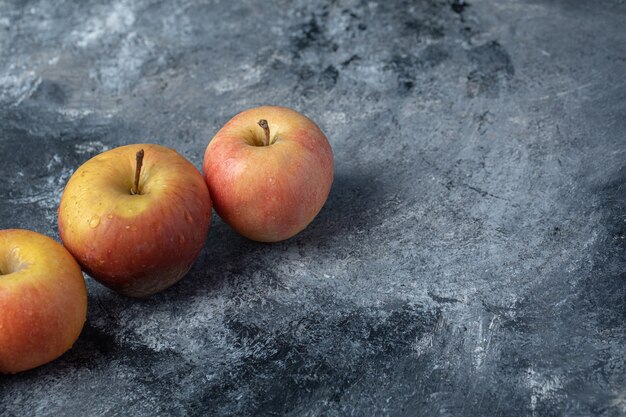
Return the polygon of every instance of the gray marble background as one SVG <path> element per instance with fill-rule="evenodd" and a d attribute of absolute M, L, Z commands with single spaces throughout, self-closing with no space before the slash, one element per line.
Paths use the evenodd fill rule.
<path fill-rule="evenodd" d="M 626 3 L 621 0 L 586 1 L 566 0 L 381 1 L 340 0 L 328 1 L 14 1 L 0 0 L 0 228 L 27 228 L 58 238 L 56 210 L 66 180 L 81 163 L 102 151 L 127 143 L 152 142 L 173 147 L 200 168 L 205 145 L 224 123 L 241 110 L 266 103 L 293 107 L 315 120 L 326 133 L 335 152 L 336 178 L 326 206 L 310 227 L 294 238 L 278 244 L 260 244 L 243 239 L 215 216 L 206 246 L 190 274 L 171 289 L 146 300 L 124 299 L 88 278 L 89 318 L 76 346 L 56 362 L 16 376 L 0 376 L 0 416 L 198 416 L 417 416 L 626 416 Z"/>

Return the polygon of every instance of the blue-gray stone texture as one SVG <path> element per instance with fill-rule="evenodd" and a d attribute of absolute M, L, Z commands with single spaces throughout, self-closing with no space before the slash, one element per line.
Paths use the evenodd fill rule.
<path fill-rule="evenodd" d="M 200 168 L 205 146 L 221 126 L 239 111 L 266 103 L 293 107 L 316 121 L 328 137 L 335 154 L 335 179 L 328 201 L 314 222 L 296 237 L 274 245 L 246 241 L 214 215 L 206 246 L 188 276 L 170 289 L 141 301 L 118 296 L 88 277 L 89 317 L 79 341 L 62 358 L 35 370 L 0 378 L 0 416 L 11 416 L 625 416 L 626 407 L 626 2 L 619 0 L 458 0 L 204 1 L 113 0 L 109 1 L 0 0 L 0 228 L 28 228 L 58 239 L 56 210 L 66 181 L 78 166 L 94 155 L 122 144 L 149 142 L 171 146 Z"/>

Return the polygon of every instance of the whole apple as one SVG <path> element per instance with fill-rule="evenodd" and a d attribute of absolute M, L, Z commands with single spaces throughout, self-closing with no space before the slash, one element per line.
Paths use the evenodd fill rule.
<path fill-rule="evenodd" d="M 333 179 L 333 154 L 328 140 L 316 124 L 305 116 L 289 108 L 273 106 L 264 106 L 247 110 L 235 116 L 215 135 L 206 148 L 203 165 L 204 174 L 216 211 L 224 221 L 239 233 L 250 239 L 265 242 L 276 242 L 292 237 L 307 227 L 319 212 L 327 199 Z"/>
<path fill-rule="evenodd" d="M 0 230 L 0 373 L 15 373 L 34 368 L 54 360 L 70 349 L 79 336 L 86 319 L 87 295 L 84 279 L 78 264 L 63 246 L 48 237 L 31 231 L 16 229 Z"/>
<path fill-rule="evenodd" d="M 64 244 L 87 273 L 101 283 L 124 295 L 138 297 L 154 294 L 174 284 L 186 274 L 204 246 L 209 228 L 212 208 L 209 192 L 200 172 L 186 159 L 173 150 L 159 145 L 137 144 L 124 146 L 107 151 L 87 161 L 72 175 L 64 190 L 59 209 L 59 233 Z"/>

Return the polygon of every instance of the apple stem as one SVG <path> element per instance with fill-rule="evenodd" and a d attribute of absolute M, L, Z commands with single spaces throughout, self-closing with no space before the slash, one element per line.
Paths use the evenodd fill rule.
<path fill-rule="evenodd" d="M 136 153 L 136 164 L 135 179 L 134 186 L 131 190 L 131 195 L 136 195 L 140 194 L 139 184 L 140 174 L 142 166 L 144 154 L 144 150 L 142 149 Z"/>
<path fill-rule="evenodd" d="M 265 146 L 269 146 L 270 144 L 270 133 L 269 126 L 267 120 L 263 119 L 261 119 L 260 121 L 259 119 L 258 125 L 264 130 L 265 134 Z"/>

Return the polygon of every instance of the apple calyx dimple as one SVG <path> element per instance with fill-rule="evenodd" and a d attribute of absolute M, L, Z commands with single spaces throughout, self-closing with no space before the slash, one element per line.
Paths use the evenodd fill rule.
<path fill-rule="evenodd" d="M 269 126 L 267 120 L 263 119 L 259 120 L 258 125 L 264 130 L 265 136 L 265 146 L 269 146 L 270 144 L 270 133 Z"/>
<path fill-rule="evenodd" d="M 16 271 L 16 269 L 14 263 L 11 258 L 11 254 L 4 259 L 3 260 L 0 256 L 0 277 L 4 276 L 5 275 L 9 275 Z"/>
<path fill-rule="evenodd" d="M 143 162 L 144 152 L 143 148 L 136 153 L 136 167 L 134 185 L 130 191 L 132 196 L 133 195 L 137 195 L 141 194 L 141 189 L 140 191 L 139 184 L 140 174 Z"/>

